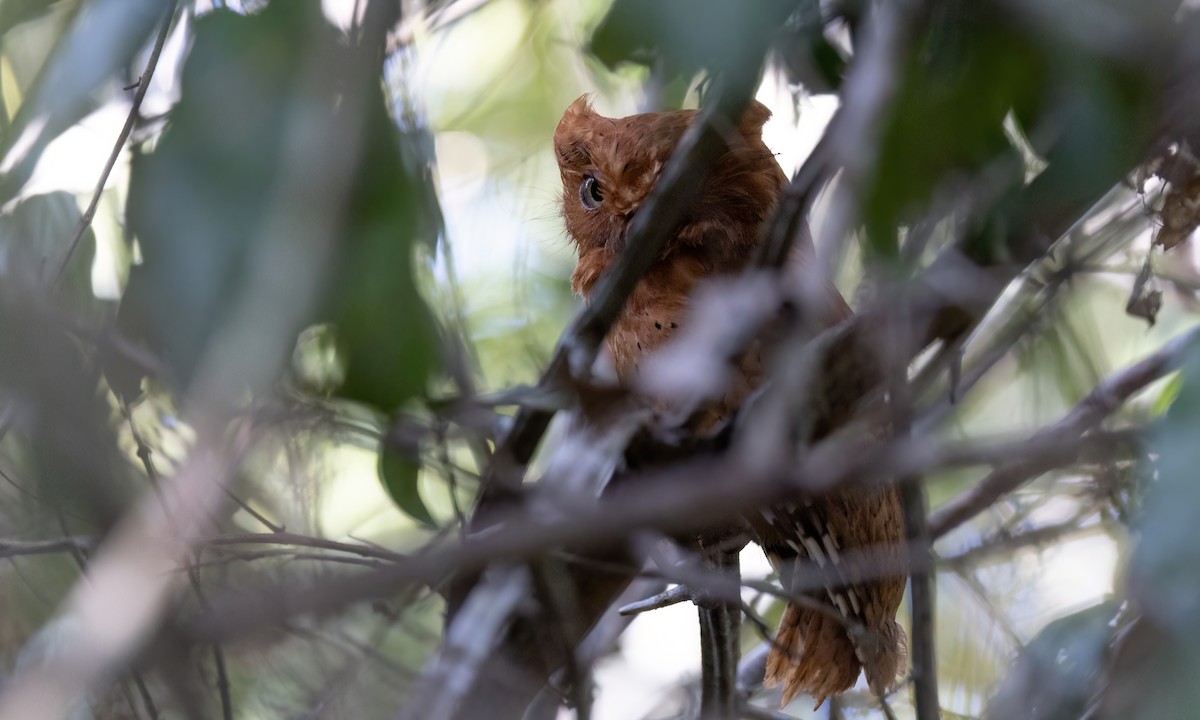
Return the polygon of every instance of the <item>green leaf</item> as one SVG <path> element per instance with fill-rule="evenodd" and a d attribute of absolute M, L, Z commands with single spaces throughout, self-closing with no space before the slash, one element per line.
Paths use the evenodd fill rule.
<path fill-rule="evenodd" d="M 57 282 L 62 295 L 76 312 L 94 316 L 98 310 L 99 304 L 92 291 L 91 270 L 95 254 L 95 237 L 90 227 L 85 229 L 68 263 L 63 265 L 82 216 L 74 195 L 60 191 L 25 198 L 16 205 L 11 212 L 0 216 L 0 254 L 7 256 L 8 273 L 23 273 L 25 281 L 32 281 L 48 293 L 62 269 L 62 278 Z"/>
<path fill-rule="evenodd" d="M 19 0 L 12 2 L 0 2 L 0 83 L 3 111 L 0 115 L 0 147 L 7 147 L 11 140 L 10 131 L 11 118 L 17 115 L 47 62 L 78 9 L 79 0 L 65 0 L 55 3 L 38 0 Z M 14 26 L 19 26 L 19 31 L 14 31 Z"/>
<path fill-rule="evenodd" d="M 616 0 L 589 41 L 589 51 L 611 69 L 627 62 L 649 66 L 661 63 L 668 72 L 668 79 L 677 75 L 689 78 L 701 69 L 721 70 L 741 61 L 750 48 L 756 47 L 786 20 L 792 9 L 793 4 L 762 0 L 734 3 L 723 0 L 660 0 L 653 2 L 638 0 Z"/>
<path fill-rule="evenodd" d="M 119 320 L 123 330 L 165 359 L 176 388 L 188 387 L 216 332 L 236 319 L 235 309 L 264 253 L 270 252 L 284 277 L 289 252 L 306 252 L 305 247 L 264 249 L 263 226 L 277 219 L 284 129 L 313 121 L 342 131 L 337 122 L 341 98 L 335 75 L 308 72 L 314 56 L 329 58 L 335 66 L 348 61 L 346 44 L 323 18 L 319 3 L 278 0 L 251 17 L 218 10 L 196 21 L 194 43 L 183 71 L 181 99 L 156 149 L 132 164 L 128 218 L 141 246 L 143 262 L 132 269 Z M 295 338 L 305 326 L 318 322 L 333 322 L 339 357 L 345 368 L 344 396 L 390 412 L 422 391 L 436 364 L 436 330 L 429 310 L 417 291 L 414 278 L 413 242 L 436 238 L 438 218 L 426 175 L 388 116 L 380 83 L 374 82 L 367 97 L 356 171 L 346 192 L 346 209 L 326 246 L 335 248 L 311 314 L 289 331 Z"/>
<path fill-rule="evenodd" d="M 919 216 L 934 191 L 954 173 L 976 172 L 1003 155 L 1015 153 L 1004 134 L 1003 119 L 1012 107 L 1034 105 L 1044 94 L 1045 59 L 1041 48 L 1020 33 L 1020 28 L 983 5 L 953 2 L 939 4 L 933 21 L 904 58 L 895 98 L 884 119 L 876 167 L 864 195 L 864 212 L 870 247 L 882 257 L 895 257 L 898 251 L 896 230 L 900 224 Z"/>
<path fill-rule="evenodd" d="M 74 17 L 70 29 L 59 37 L 53 53 L 40 72 L 28 99 L 22 105 L 5 140 L 3 165 L 9 169 L 0 179 L 0 205 L 18 193 L 28 179 L 46 146 L 61 133 L 98 106 L 100 98 L 98 90 L 107 83 L 112 83 L 122 68 L 127 67 L 163 17 L 165 5 L 161 0 L 91 0 Z"/>
<path fill-rule="evenodd" d="M 1113 630 L 1110 624 L 1119 611 L 1116 603 L 1106 602 L 1079 611 L 1048 624 L 1022 651 L 984 713 L 985 720 L 1020 717 L 1032 720 L 1068 720 L 1082 716 L 1091 698 L 1094 681 L 1104 664 Z"/>
<path fill-rule="evenodd" d="M 1165 629 L 1200 649 L 1200 630 L 1193 621 L 1200 613 L 1200 546 L 1195 541 L 1195 513 L 1200 504 L 1200 485 L 1196 481 L 1196 470 L 1200 465 L 1200 445 L 1195 441 L 1200 434 L 1200 353 L 1194 350 L 1181 372 L 1181 389 L 1152 437 L 1152 452 L 1157 453 L 1157 482 L 1151 485 L 1144 503 L 1144 516 L 1140 525 L 1141 538 L 1131 560 L 1131 582 L 1136 588 L 1138 599 Z"/>
<path fill-rule="evenodd" d="M 825 37 L 820 4 L 817 0 L 805 0 L 800 3 L 797 12 L 788 20 L 773 46 L 791 83 L 801 85 L 810 93 L 816 94 L 835 92 L 839 89 L 846 70 L 846 64 L 841 55 Z"/>
<path fill-rule="evenodd" d="M 88 353 L 68 329 L 75 319 L 67 320 L 47 298 L 45 287 L 35 282 L 8 256 L 0 284 L 0 394 L 10 406 L 21 410 L 12 419 L 18 430 L 11 437 L 28 454 L 30 474 L 37 483 L 38 511 L 86 520 L 87 533 L 100 536 L 119 517 L 130 491 L 127 461 L 119 455 L 109 405 L 97 388 L 94 366 Z"/>
<path fill-rule="evenodd" d="M 1160 416 L 1166 413 L 1181 393 L 1183 386 L 1182 374 L 1176 374 L 1169 378 L 1153 403 L 1151 411 L 1154 416 Z"/>
<path fill-rule="evenodd" d="M 437 359 L 438 337 L 434 322 L 416 287 L 414 277 L 414 244 L 419 241 L 430 242 L 436 235 L 439 218 L 426 193 L 422 178 L 405 164 L 399 134 L 380 103 L 369 112 L 364 157 L 350 214 L 353 220 L 341 249 L 340 264 L 327 299 L 327 311 L 335 324 L 339 353 L 345 364 L 345 380 L 338 394 L 391 413 L 415 395 L 422 395 Z"/>
<path fill-rule="evenodd" d="M 419 482 L 420 478 L 419 466 L 410 454 L 384 447 L 379 453 L 379 474 L 385 488 L 398 507 L 407 515 L 422 524 L 431 528 L 437 528 L 437 523 L 426 506 L 420 494 Z"/>
<path fill-rule="evenodd" d="M 168 127 L 152 153 L 137 157 L 132 165 L 127 214 L 141 249 L 142 263 L 132 268 L 121 310 L 120 325 L 127 335 L 144 341 L 165 359 L 176 385 L 187 387 L 213 333 L 225 319 L 252 259 L 255 239 L 266 216 L 281 157 L 280 129 L 288 124 L 289 100 L 301 91 L 298 72 L 308 51 L 333 40 L 329 33 L 313 33 L 299 2 L 289 11 L 279 2 L 262 13 L 246 17 L 226 10 L 211 13 L 195 21 L 195 39 L 181 78 L 181 97 Z"/>
<path fill-rule="evenodd" d="M 5 0 L 0 6 L 0 43 L 4 43 L 4 37 L 14 26 L 34 20 L 46 14 L 52 5 L 52 0 Z"/>

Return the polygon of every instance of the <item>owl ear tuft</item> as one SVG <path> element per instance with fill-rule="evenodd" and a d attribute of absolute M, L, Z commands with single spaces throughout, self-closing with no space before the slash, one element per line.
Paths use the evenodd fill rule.
<path fill-rule="evenodd" d="M 772 115 L 771 110 L 757 100 L 752 100 L 742 117 L 739 127 L 743 135 L 752 139 L 761 137 L 761 132 L 764 124 Z"/>
<path fill-rule="evenodd" d="M 591 115 L 595 114 L 591 103 L 590 95 L 585 93 L 574 100 L 564 113 L 564 119 L 568 116 L 577 116 Z"/>
<path fill-rule="evenodd" d="M 585 93 L 575 100 L 566 110 L 555 130 L 553 137 L 554 146 L 560 162 L 575 163 L 581 162 L 587 158 L 579 156 L 580 150 L 577 146 L 585 140 L 588 135 L 595 113 L 592 109 L 589 96 Z"/>

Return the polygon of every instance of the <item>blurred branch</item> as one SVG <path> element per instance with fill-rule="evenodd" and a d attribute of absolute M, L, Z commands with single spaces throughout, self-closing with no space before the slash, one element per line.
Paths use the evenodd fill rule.
<path fill-rule="evenodd" d="M 482 665 L 500 641 L 510 615 L 530 592 L 531 582 L 528 570 L 522 566 L 513 568 L 498 566 L 489 571 L 460 611 L 460 616 L 466 621 L 452 624 L 435 660 L 427 665 L 415 693 L 399 716 L 404 719 L 445 720 L 455 717 L 459 706 L 472 688 Z"/>
<path fill-rule="evenodd" d="M 394 564 L 369 573 L 345 579 L 335 586 L 320 584 L 272 592 L 269 599 L 257 599 L 238 609 L 227 607 L 199 617 L 193 629 L 199 636 L 235 637 L 249 629 L 299 613 L 330 611 L 349 603 L 385 596 L 410 583 L 439 584 L 450 572 L 471 573 L 494 561 L 537 556 L 556 546 L 591 546 L 624 537 L 637 529 L 652 528 L 667 532 L 695 529 L 800 491 L 830 488 L 841 482 L 880 473 L 921 474 L 948 467 L 1002 461 L 1009 457 L 1032 457 L 1059 450 L 1061 422 L 1021 440 L 994 444 L 940 444 L 926 437 L 882 441 L 839 433 L 818 443 L 797 462 L 745 465 L 735 456 L 698 456 L 664 469 L 648 471 L 622 485 L 621 491 L 592 505 L 583 504 L 553 518 L 534 508 L 515 508 L 495 517 L 503 526 L 446 547 L 433 548 L 406 558 L 380 557 Z M 1143 385 L 1166 373 L 1199 331 L 1195 331 L 1169 345 L 1163 352 L 1135 366 L 1134 370 L 1153 369 L 1152 375 L 1138 375 Z M 695 587 L 696 578 L 675 573 L 664 578 Z M 380 556 L 376 548 L 336 547 L 345 551 Z M 256 543 L 270 543 L 278 534 L 262 534 L 244 538 Z M 931 535 L 938 527 L 940 512 L 931 517 Z M 1072 451 L 1091 444 L 1077 441 Z M 851 569 L 853 562 L 848 554 L 844 564 Z M 990 494 L 980 510 L 995 499 Z"/>
<path fill-rule="evenodd" d="M 159 492 L 160 477 L 154 464 L 151 448 L 145 441 L 134 420 L 128 403 L 122 401 L 121 408 L 135 443 L 137 456 L 140 460 L 155 493 Z M 221 645 L 214 642 L 211 647 L 217 678 L 217 685 L 223 720 L 233 720 L 233 710 L 224 655 Z M 208 607 L 208 601 L 202 587 L 198 569 L 200 562 L 199 552 L 195 552 L 184 569 L 194 594 L 201 607 Z M 170 522 L 168 505 L 162 504 L 162 511 Z"/>
<path fill-rule="evenodd" d="M 745 703 L 742 707 L 739 715 L 747 720 L 794 720 L 794 717 L 783 712 L 769 709 Z"/>
<path fill-rule="evenodd" d="M 569 704 L 575 710 L 576 720 L 591 720 L 592 712 L 591 663 L 580 655 L 577 645 L 585 638 L 589 628 L 582 625 L 588 619 L 582 609 L 579 594 L 580 590 L 576 587 L 564 561 L 559 558 L 540 558 L 529 565 L 534 581 L 535 599 L 545 611 L 545 618 L 550 624 L 552 641 L 559 643 L 564 664 L 557 674 L 562 678 Z"/>
<path fill-rule="evenodd" d="M 769 641 L 764 640 L 742 656 L 737 671 L 737 683 L 739 692 L 745 701 L 762 688 L 765 674 L 767 659 L 773 644 Z"/>
<path fill-rule="evenodd" d="M 211 548 L 245 545 L 280 545 L 303 547 L 347 553 L 361 557 L 393 563 L 405 560 L 407 556 L 373 545 L 340 542 L 322 538 L 286 532 L 260 534 L 246 533 L 225 534 L 201 540 L 200 545 Z M 25 540 L 0 538 L 0 558 L 60 553 L 89 552 L 95 547 L 97 539 L 86 536 L 75 536 L 48 540 Z M 289 550 L 264 552 L 263 557 L 284 555 L 299 558 L 329 560 L 337 559 L 330 556 L 313 554 L 301 555 Z M 380 567 L 375 562 L 370 567 Z M 243 557 L 239 559 L 254 559 Z"/>
<path fill-rule="evenodd" d="M 989 592 L 971 568 L 957 565 L 954 569 L 955 574 L 971 593 L 975 596 L 979 603 L 1008 638 L 1013 648 L 1018 649 L 1024 647 L 1024 642 L 1013 626 L 1010 620 L 993 600 Z"/>
<path fill-rule="evenodd" d="M 269 550 L 260 552 L 220 551 L 221 558 L 199 562 L 194 566 L 198 568 L 214 566 L 227 565 L 233 562 L 253 562 L 258 560 L 269 559 L 304 560 L 348 565 L 371 568 L 383 568 L 387 564 L 377 560 L 320 553 L 307 553 L 290 550 Z"/>
<path fill-rule="evenodd" d="M 787 262 L 798 238 L 805 243 L 813 243 L 807 217 L 807 213 L 818 192 L 836 169 L 832 162 L 829 139 L 832 132 L 827 129 L 784 190 L 775 217 L 766 230 L 766 240 L 760 247 L 756 265 L 765 268 L 781 268 Z M 837 121 L 837 115 L 829 122 L 832 128 Z"/>
<path fill-rule="evenodd" d="M 992 537 L 985 539 L 976 545 L 953 555 L 943 556 L 938 559 L 938 564 L 958 570 L 977 564 L 994 556 L 1032 547 L 1038 548 L 1077 537 L 1092 535 L 1103 532 L 1102 524 L 1081 525 L 1084 517 L 1076 516 L 1065 522 L 1016 533 L 998 533 Z"/>
<path fill-rule="evenodd" d="M 337 551 L 390 562 L 400 562 L 408 558 L 406 556 L 378 546 L 355 543 L 348 543 L 301 535 L 288 532 L 258 534 L 248 533 L 219 535 L 202 541 L 205 545 L 212 546 L 245 545 L 285 545 Z"/>
<path fill-rule="evenodd" d="M 437 585 L 451 572 L 474 572 L 496 561 L 537 556 L 558 545 L 594 547 L 646 527 L 682 532 L 707 527 L 712 523 L 796 492 L 811 480 L 831 484 L 863 474 L 859 464 L 820 465 L 808 458 L 794 467 L 772 468 L 767 472 L 750 472 L 725 460 L 685 464 L 640 478 L 616 498 L 606 499 L 554 519 L 529 511 L 507 515 L 503 526 L 448 547 L 431 549 L 385 568 L 342 579 L 339 583 L 306 583 L 247 596 L 232 595 L 196 617 L 187 630 L 198 640 L 240 637 L 249 630 L 284 621 L 297 614 L 327 613 L 350 603 L 388 597 L 398 589 L 415 583 Z M 899 569 L 883 560 L 877 552 L 841 552 L 843 573 L 857 581 L 894 574 Z M 814 567 L 798 567 L 793 583 L 794 593 L 824 588 L 822 574 Z M 853 452 L 843 446 L 841 454 Z"/>
<path fill-rule="evenodd" d="M 81 553 L 90 551 L 94 545 L 94 539 L 87 537 L 69 537 L 61 539 L 30 541 L 0 538 L 0 558 L 61 553 Z"/>
<path fill-rule="evenodd" d="M 153 45 L 144 71 L 138 80 L 137 87 L 128 116 L 119 134 L 112 150 L 103 168 L 88 206 L 80 218 L 74 235 L 71 239 L 66 252 L 53 279 L 51 287 L 56 288 L 61 280 L 84 234 L 92 222 L 110 174 L 138 120 L 141 105 L 146 94 L 173 21 L 178 0 L 170 0 L 166 4 L 164 20 Z"/>
<path fill-rule="evenodd" d="M 1193 328 L 1169 342 L 1156 353 L 1108 377 L 1059 421 L 1039 431 L 1031 440 L 1024 455 L 999 467 L 972 488 L 950 501 L 931 516 L 928 527 L 933 538 L 941 537 L 992 505 L 996 500 L 1046 471 L 1071 463 L 1079 457 L 1081 437 L 1109 416 L 1134 394 L 1153 382 L 1176 370 L 1200 339 L 1200 328 Z"/>

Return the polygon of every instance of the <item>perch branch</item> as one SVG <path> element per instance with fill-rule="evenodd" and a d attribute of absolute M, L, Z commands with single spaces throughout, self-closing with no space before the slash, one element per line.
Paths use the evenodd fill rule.
<path fill-rule="evenodd" d="M 741 598 L 728 599 L 695 600 L 699 617 L 701 641 L 701 697 L 700 720 L 729 720 L 736 717 L 738 705 L 737 672 L 740 650 Z M 715 552 L 711 560 L 717 572 L 740 577 L 739 550 L 720 549 Z"/>

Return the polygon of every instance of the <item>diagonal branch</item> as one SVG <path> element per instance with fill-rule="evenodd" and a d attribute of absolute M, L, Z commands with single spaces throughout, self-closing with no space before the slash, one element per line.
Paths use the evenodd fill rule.
<path fill-rule="evenodd" d="M 460 612 L 472 622 L 453 624 L 434 661 L 427 664 L 415 693 L 399 716 L 400 720 L 449 720 L 455 716 L 470 692 L 481 667 L 501 641 L 510 615 L 528 593 L 531 583 L 528 570 L 520 566 L 511 568 L 499 566 L 490 570 Z"/>
<path fill-rule="evenodd" d="M 957 453 L 933 450 L 916 440 L 898 444 L 885 443 L 866 453 L 860 440 L 836 435 L 818 443 L 799 462 L 746 468 L 728 456 L 705 456 L 645 474 L 611 497 L 558 518 L 546 519 L 529 510 L 504 514 L 506 526 L 448 547 L 417 554 L 373 572 L 344 580 L 335 587 L 317 586 L 286 592 L 267 601 L 260 598 L 239 610 L 217 607 L 198 618 L 192 629 L 204 638 L 209 633 L 232 637 L 252 627 L 297 613 L 330 611 L 349 603 L 385 596 L 410 583 L 439 583 L 451 568 L 468 573 L 500 559 L 537 556 L 549 547 L 568 545 L 594 546 L 648 526 L 669 531 L 696 527 L 768 503 L 798 489 L 826 489 L 885 466 L 902 475 L 926 473 L 942 467 L 961 466 L 967 458 Z M 1069 445 L 1138 390 L 1175 369 L 1200 340 L 1200 327 L 1172 340 L 1161 351 L 1108 378 L 1064 420 L 1034 434 L 1026 443 L 1006 444 L 1007 452 L 1033 459 L 1038 468 L 1053 469 L 1075 457 Z M 1016 475 L 1002 468 L 992 475 L 1002 479 L 972 489 L 929 518 L 930 535 L 936 538 L 990 504 L 1003 493 L 1031 478 L 1032 471 Z M 985 460 L 996 455 L 986 449 L 977 456 Z M 1021 469 L 1030 470 L 1022 460 Z"/>
<path fill-rule="evenodd" d="M 1003 464 L 976 485 L 948 502 L 929 518 L 929 531 L 933 538 L 941 537 L 992 505 L 999 498 L 1046 472 L 1073 462 L 1079 457 L 1082 437 L 1119 408 L 1135 393 L 1177 369 L 1200 342 L 1200 328 L 1193 328 L 1169 342 L 1156 353 L 1108 377 L 1059 421 L 1039 431 L 1027 451 L 1019 459 Z"/>

